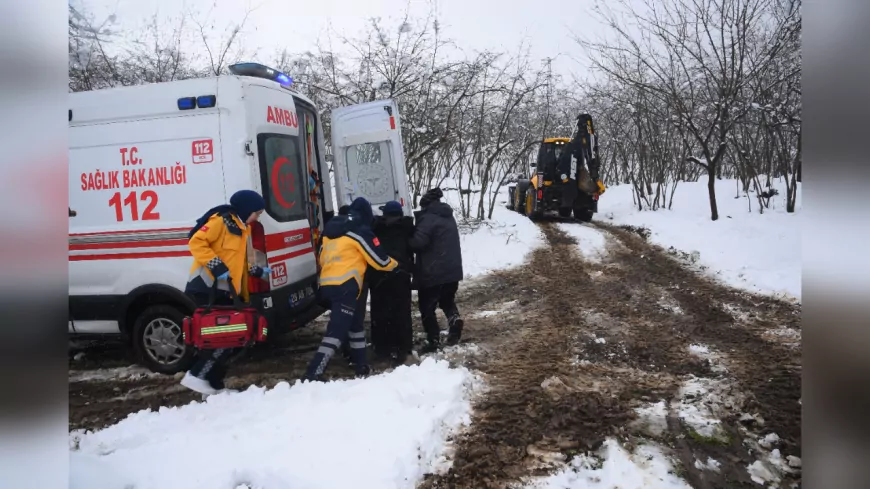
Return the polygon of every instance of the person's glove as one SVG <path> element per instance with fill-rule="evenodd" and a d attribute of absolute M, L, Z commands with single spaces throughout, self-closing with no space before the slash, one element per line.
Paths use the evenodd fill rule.
<path fill-rule="evenodd" d="M 605 186 L 601 180 L 599 180 L 596 182 L 598 189 L 598 191 L 599 195 L 604 193 L 606 191 L 606 187 Z"/>
<path fill-rule="evenodd" d="M 271 268 L 267 266 L 266 267 L 252 266 L 249 272 L 250 275 L 264 280 L 268 280 L 271 274 Z"/>
<path fill-rule="evenodd" d="M 230 276 L 229 273 L 229 271 L 227 271 L 222 274 L 218 276 L 217 277 L 218 280 L 228 280 Z"/>

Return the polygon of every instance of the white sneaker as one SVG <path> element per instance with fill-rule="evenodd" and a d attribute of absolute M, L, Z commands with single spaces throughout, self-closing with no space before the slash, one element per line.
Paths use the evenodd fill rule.
<path fill-rule="evenodd" d="M 206 395 L 212 395 L 217 393 L 218 391 L 211 386 L 207 380 L 201 379 L 187 372 L 180 382 L 181 385 L 196 392 Z"/>

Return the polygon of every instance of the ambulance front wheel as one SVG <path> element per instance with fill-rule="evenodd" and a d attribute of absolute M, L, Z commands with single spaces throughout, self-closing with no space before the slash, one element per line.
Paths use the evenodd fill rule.
<path fill-rule="evenodd" d="M 182 326 L 184 314 L 176 308 L 168 305 L 155 305 L 147 308 L 138 315 L 134 324 L 132 338 L 133 348 L 140 363 L 154 372 L 168 374 L 173 374 L 185 370 L 191 365 L 194 354 L 194 349 L 184 343 L 182 332 Z"/>

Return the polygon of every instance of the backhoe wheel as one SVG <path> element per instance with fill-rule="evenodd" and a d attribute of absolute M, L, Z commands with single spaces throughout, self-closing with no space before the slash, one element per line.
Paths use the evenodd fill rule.
<path fill-rule="evenodd" d="M 573 209 L 575 219 L 582 222 L 591 222 L 593 216 L 593 212 L 590 209 L 583 207 Z"/>
<path fill-rule="evenodd" d="M 568 207 L 560 207 L 558 211 L 560 217 L 563 218 L 570 218 L 572 213 L 572 208 Z"/>
<path fill-rule="evenodd" d="M 541 214 L 538 209 L 539 205 L 537 199 L 536 190 L 530 186 L 526 194 L 525 209 L 525 215 L 532 219 L 537 219 Z"/>
<path fill-rule="evenodd" d="M 519 185 L 515 192 L 515 196 L 514 207 L 515 211 L 521 214 L 526 215 L 525 211 L 526 191 L 520 189 Z"/>

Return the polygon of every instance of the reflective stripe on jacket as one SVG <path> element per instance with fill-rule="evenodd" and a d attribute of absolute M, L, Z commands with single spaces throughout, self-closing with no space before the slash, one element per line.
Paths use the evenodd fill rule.
<path fill-rule="evenodd" d="M 332 285 L 340 285 L 351 279 L 355 279 L 358 285 L 362 290 L 367 265 L 379 271 L 391 271 L 397 267 L 398 263 L 384 252 L 371 230 L 364 226 L 357 226 L 350 219 L 340 216 L 330 220 L 324 232 L 323 242 L 320 257 L 321 270 L 319 281 L 321 286 Z"/>

